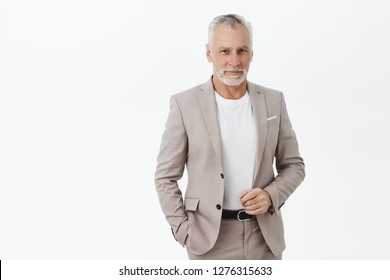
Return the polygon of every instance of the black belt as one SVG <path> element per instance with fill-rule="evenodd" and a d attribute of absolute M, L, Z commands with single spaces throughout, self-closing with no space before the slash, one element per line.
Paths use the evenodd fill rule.
<path fill-rule="evenodd" d="M 247 214 L 244 210 L 223 210 L 222 215 L 222 219 L 235 219 L 241 221 L 243 221 L 252 219 L 256 218 L 254 217 L 256 216 Z"/>

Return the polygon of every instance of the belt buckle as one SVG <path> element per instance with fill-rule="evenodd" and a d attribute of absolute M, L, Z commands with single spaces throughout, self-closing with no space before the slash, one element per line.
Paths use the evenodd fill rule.
<path fill-rule="evenodd" d="M 237 214 L 237 219 L 240 221 L 244 221 L 251 220 L 251 218 L 249 218 L 241 219 L 240 216 L 241 213 L 245 213 L 245 210 L 240 210 Z"/>

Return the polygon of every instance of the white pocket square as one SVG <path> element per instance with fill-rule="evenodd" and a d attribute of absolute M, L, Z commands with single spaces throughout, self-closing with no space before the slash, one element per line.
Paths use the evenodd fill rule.
<path fill-rule="evenodd" d="M 268 120 L 266 121 L 269 121 L 273 119 L 276 119 L 278 117 L 275 115 L 266 119 Z"/>

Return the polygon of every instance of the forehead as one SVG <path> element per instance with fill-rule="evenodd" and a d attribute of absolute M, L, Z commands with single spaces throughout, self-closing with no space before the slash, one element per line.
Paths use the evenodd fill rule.
<path fill-rule="evenodd" d="M 233 27 L 223 24 L 225 25 L 220 25 L 216 26 L 214 35 L 213 40 L 213 44 L 215 48 L 222 47 L 229 47 L 246 46 L 250 46 L 250 42 L 249 33 L 246 27 L 241 24 L 237 24 Z"/>

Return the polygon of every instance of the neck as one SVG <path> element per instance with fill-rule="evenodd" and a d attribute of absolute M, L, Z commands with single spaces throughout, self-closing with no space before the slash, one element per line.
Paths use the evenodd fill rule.
<path fill-rule="evenodd" d="M 246 91 L 246 85 L 247 85 L 246 81 L 237 86 L 228 86 L 221 82 L 216 75 L 213 75 L 212 82 L 213 80 L 214 89 L 219 95 L 226 99 L 239 99 L 245 95 Z"/>

